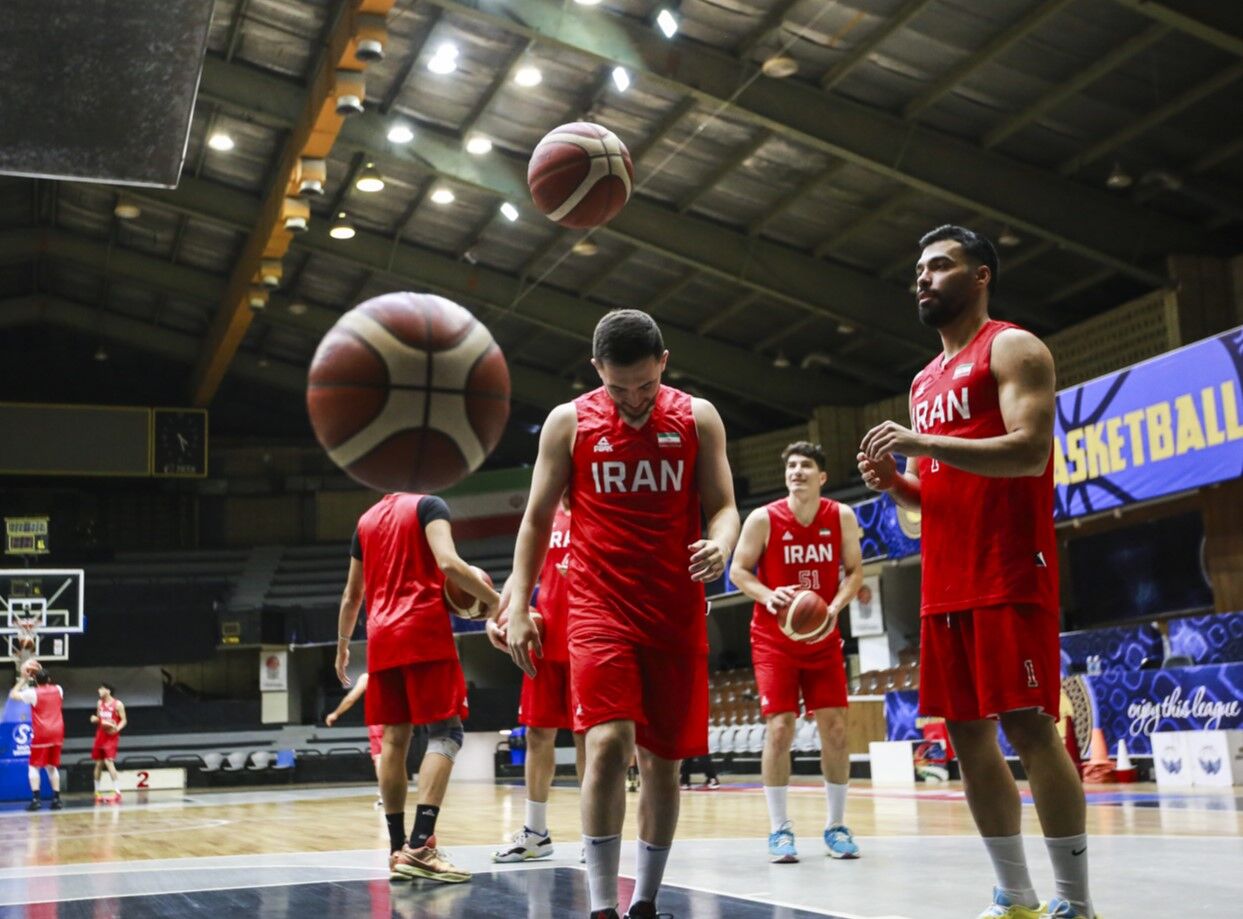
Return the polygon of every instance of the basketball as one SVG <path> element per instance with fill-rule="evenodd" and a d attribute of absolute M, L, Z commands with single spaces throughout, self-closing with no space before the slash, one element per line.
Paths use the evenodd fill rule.
<path fill-rule="evenodd" d="M 806 643 L 813 643 L 823 639 L 831 632 L 835 617 L 829 617 L 827 602 L 814 591 L 804 590 L 799 592 L 787 606 L 777 612 L 779 629 L 788 637 L 795 641 Z"/>
<path fill-rule="evenodd" d="M 461 618 L 469 620 L 475 620 L 483 618 L 485 614 L 485 606 L 472 595 L 460 589 L 451 580 L 446 579 L 443 592 L 445 603 L 450 612 Z M 482 568 L 471 566 L 473 571 L 490 586 L 494 585 L 491 578 Z"/>
<path fill-rule="evenodd" d="M 586 122 L 574 122 L 557 127 L 544 136 L 536 146 L 529 162 L 527 179 L 534 204 L 548 218 L 568 228 L 582 229 L 601 226 L 616 216 L 629 199 L 633 184 L 634 170 L 628 149 L 614 133 L 599 125 Z"/>
<path fill-rule="evenodd" d="M 479 467 L 500 439 L 509 415 L 510 381 L 506 361 L 488 329 L 467 310 L 449 300 L 430 294 L 395 292 L 369 299 L 345 313 L 320 341 L 308 371 L 307 408 L 314 434 L 333 462 L 362 485 L 385 492 L 434 492 L 451 486 Z"/>
<path fill-rule="evenodd" d="M 21 667 L 22 675 L 29 678 L 42 669 L 42 666 L 38 660 L 31 658 L 23 663 Z"/>

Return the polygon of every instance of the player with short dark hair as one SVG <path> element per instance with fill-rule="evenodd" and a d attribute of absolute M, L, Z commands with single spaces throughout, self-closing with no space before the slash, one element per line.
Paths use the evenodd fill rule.
<path fill-rule="evenodd" d="M 63 688 L 55 684 L 46 670 L 38 667 L 31 676 L 24 670 L 9 695 L 10 699 L 27 703 L 32 708 L 32 734 L 28 772 L 32 798 L 26 810 L 35 811 L 40 810 L 40 769 L 46 770 L 53 793 L 51 810 L 62 809 L 59 769 L 64 738 L 63 707 Z"/>
<path fill-rule="evenodd" d="M 636 745 L 641 774 L 637 875 L 628 915 L 633 919 L 654 918 L 656 897 L 676 827 L 680 800 L 678 761 L 707 753 L 708 694 L 705 583 L 721 576 L 740 529 L 721 418 L 710 402 L 660 384 L 668 358 L 657 323 L 640 310 L 615 310 L 600 320 L 593 337 L 593 362 L 603 386 L 553 409 L 542 429 L 529 500 L 517 541 L 512 575 L 503 592 L 503 607 L 510 610 L 508 642 L 514 661 L 528 674 L 537 674 L 541 645 L 525 605 L 547 547 L 559 497 L 568 488 L 572 508 L 568 640 L 576 731 L 586 732 L 586 765 L 582 794 L 582 816 L 591 912 L 596 919 L 617 919 L 620 835 L 625 817 L 625 770 Z M 701 506 L 708 523 L 703 536 Z"/>
<path fill-rule="evenodd" d="M 388 494 L 361 516 L 354 536 L 347 580 L 340 607 L 336 672 L 343 685 L 348 686 L 349 643 L 365 596 L 367 611 L 367 667 L 369 678 L 365 704 L 366 723 L 384 726 L 380 766 L 380 785 L 390 837 L 390 875 L 394 878 L 421 878 L 450 883 L 470 880 L 470 873 L 453 865 L 436 846 L 435 826 L 456 755 L 464 739 L 462 720 L 467 714 L 466 687 L 443 594 L 446 578 L 494 612 L 500 596 L 459 556 L 452 536 L 449 508 L 439 497 L 413 494 Z M 407 841 L 405 833 L 405 808 L 408 780 L 405 766 L 412 730 L 413 725 L 428 725 L 429 744 L 420 769 L 415 824 Z"/>
<path fill-rule="evenodd" d="M 119 742 L 119 734 L 128 724 L 125 706 L 120 700 L 115 698 L 113 685 L 102 681 L 98 688 L 99 701 L 95 712 L 91 717 L 91 723 L 97 726 L 91 757 L 94 762 L 95 803 L 121 803 L 121 795 L 115 763 Z M 111 795 L 105 795 L 102 789 L 102 773 L 106 767 L 114 788 Z"/>
<path fill-rule="evenodd" d="M 922 514 L 922 604 L 920 703 L 923 715 L 944 717 L 961 766 L 967 800 L 994 866 L 997 881 L 992 903 L 980 917 L 1095 919 L 1089 891 L 1084 794 L 1080 778 L 1055 728 L 1060 706 L 1058 556 L 1053 517 L 1054 362 L 1048 348 L 1032 333 L 989 317 L 988 308 L 997 273 L 996 254 L 989 242 L 965 228 L 948 226 L 924 235 L 915 269 L 918 318 L 939 332 L 944 350 L 913 378 L 910 396 L 911 428 L 889 420 L 866 433 L 857 460 L 865 485 Z M 1024 765 L 1054 871 L 1056 896 L 1044 907 L 1035 894 L 1022 845 L 1020 793 L 998 746 L 997 719 Z M 897 470 L 895 454 L 907 457 L 904 473 Z"/>
<path fill-rule="evenodd" d="M 824 451 L 817 445 L 799 440 L 782 451 L 788 495 L 754 510 L 745 521 L 731 567 L 731 581 L 755 602 L 751 627 L 752 661 L 766 727 L 761 775 L 770 817 L 769 859 L 776 864 L 799 861 L 787 808 L 791 750 L 800 713 L 814 717 L 821 741 L 821 766 L 829 807 L 823 837 L 828 856 L 840 859 L 857 859 L 860 851 L 844 821 L 850 766 L 846 734 L 847 685 L 841 633 L 837 626 L 816 642 L 797 642 L 780 631 L 776 616 L 801 590 L 812 590 L 824 599 L 834 620 L 850 603 L 862 583 L 862 555 L 857 521 L 851 507 L 820 496 L 827 479 Z"/>

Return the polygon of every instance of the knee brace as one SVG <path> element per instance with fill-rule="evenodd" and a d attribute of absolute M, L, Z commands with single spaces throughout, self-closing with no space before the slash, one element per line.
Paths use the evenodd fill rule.
<path fill-rule="evenodd" d="M 464 738 L 464 732 L 461 719 L 456 717 L 436 722 L 428 726 L 429 737 L 427 749 L 428 754 L 438 754 L 447 758 L 453 763 L 462 746 Z"/>

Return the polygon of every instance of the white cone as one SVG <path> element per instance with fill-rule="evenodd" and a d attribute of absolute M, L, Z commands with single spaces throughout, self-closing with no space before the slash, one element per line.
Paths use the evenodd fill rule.
<path fill-rule="evenodd" d="M 1116 770 L 1128 770 L 1134 768 L 1129 756 L 1125 740 L 1121 738 L 1118 743 L 1118 750 L 1116 766 Z"/>

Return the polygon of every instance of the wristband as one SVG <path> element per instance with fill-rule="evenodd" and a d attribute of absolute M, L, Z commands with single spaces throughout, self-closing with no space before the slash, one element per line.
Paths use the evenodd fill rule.
<path fill-rule="evenodd" d="M 342 635 L 338 634 L 338 641 L 344 641 L 348 642 L 352 641 L 352 637 L 347 635 Z"/>

